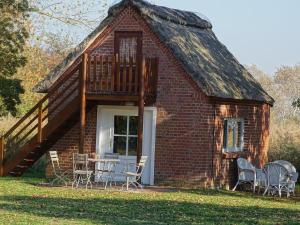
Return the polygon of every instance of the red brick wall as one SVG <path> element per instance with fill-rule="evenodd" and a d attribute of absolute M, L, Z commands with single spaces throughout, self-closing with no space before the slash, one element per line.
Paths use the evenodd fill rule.
<path fill-rule="evenodd" d="M 216 143 L 214 151 L 214 175 L 216 184 L 222 186 L 230 184 L 231 186 L 235 183 L 237 171 L 236 164 L 236 159 L 239 155 L 229 153 L 226 159 L 224 154 L 222 154 L 223 136 L 223 124 L 224 118 L 230 117 L 243 118 L 245 122 L 244 126 L 244 154 L 241 155 L 248 159 L 257 167 L 262 167 L 267 160 L 267 153 L 269 146 L 269 130 L 270 106 L 266 104 L 255 104 L 243 103 L 244 104 L 225 103 L 221 104 L 219 103 L 215 105 L 216 120 L 215 118 L 216 128 Z"/>
<path fill-rule="evenodd" d="M 159 71 L 156 107 L 158 111 L 157 120 L 155 163 L 155 182 L 168 181 L 186 181 L 204 186 L 210 186 L 214 180 L 216 185 L 226 185 L 235 178 L 235 160 L 223 159 L 222 148 L 222 120 L 226 117 L 242 117 L 246 120 L 245 149 L 249 149 L 251 158 L 256 163 L 265 161 L 268 147 L 269 111 L 269 106 L 261 105 L 228 103 L 224 104 L 215 103 L 202 93 L 185 72 L 169 51 L 149 29 L 139 17 L 132 10 L 126 9 L 110 26 L 108 35 L 97 44 L 99 46 L 93 54 L 110 55 L 114 53 L 114 31 L 143 31 L 143 55 L 150 57 L 159 57 Z M 78 145 L 79 125 L 77 124 L 63 137 L 58 141 L 52 149 L 60 152 L 63 169 L 71 168 L 72 162 L 72 153 L 78 151 Z M 87 116 L 87 128 L 85 140 L 86 153 L 96 150 L 96 106 Z M 48 167 L 48 175 L 51 169 Z"/>

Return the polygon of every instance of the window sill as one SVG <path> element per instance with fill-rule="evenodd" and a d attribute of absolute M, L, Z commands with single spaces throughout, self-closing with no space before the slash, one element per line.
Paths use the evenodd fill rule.
<path fill-rule="evenodd" d="M 249 151 L 241 151 L 237 152 L 223 152 L 222 157 L 223 155 L 223 159 L 235 159 L 241 157 L 248 157 L 249 155 Z"/>

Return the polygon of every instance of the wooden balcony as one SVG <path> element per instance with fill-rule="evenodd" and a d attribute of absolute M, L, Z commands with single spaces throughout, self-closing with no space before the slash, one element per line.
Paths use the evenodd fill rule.
<path fill-rule="evenodd" d="M 140 63 L 134 62 L 132 58 L 128 60 L 124 59 L 122 62 L 118 56 L 112 56 L 94 55 L 88 57 L 87 62 L 86 91 L 87 99 L 102 100 L 107 100 L 120 99 L 136 101 L 138 100 L 139 88 L 139 79 L 143 77 L 145 100 L 155 101 L 156 93 L 158 70 L 158 58 L 143 58 Z"/>

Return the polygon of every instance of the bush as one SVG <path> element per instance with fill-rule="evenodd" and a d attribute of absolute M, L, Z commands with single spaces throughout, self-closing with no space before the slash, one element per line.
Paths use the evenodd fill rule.
<path fill-rule="evenodd" d="M 269 155 L 269 161 L 282 160 L 286 160 L 292 163 L 296 167 L 297 171 L 300 171 L 300 131 L 299 122 L 295 121 L 290 121 L 282 124 L 273 124 L 271 127 L 271 135 Z"/>

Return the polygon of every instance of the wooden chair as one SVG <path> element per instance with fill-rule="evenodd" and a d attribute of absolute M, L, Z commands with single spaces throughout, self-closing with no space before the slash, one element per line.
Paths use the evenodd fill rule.
<path fill-rule="evenodd" d="M 71 173 L 70 170 L 65 171 L 63 172 L 60 166 L 58 155 L 57 151 L 49 151 L 49 154 L 53 170 L 53 175 L 54 173 L 55 177 L 52 181 L 51 184 L 52 185 L 57 182 L 60 183 L 60 182 L 65 184 L 66 187 L 71 180 L 70 177 L 69 179 Z"/>
<path fill-rule="evenodd" d="M 76 187 L 77 189 L 80 183 L 85 184 L 87 190 L 87 188 L 89 184 L 92 189 L 92 184 L 91 179 L 93 172 L 92 170 L 89 170 L 88 154 L 79 154 L 75 153 L 74 155 L 73 153 L 73 178 L 72 189 L 76 183 Z"/>
<path fill-rule="evenodd" d="M 142 156 L 140 161 L 136 166 L 136 172 L 125 172 L 126 182 L 126 183 L 122 185 L 122 188 L 123 190 L 126 184 L 126 190 L 128 191 L 130 186 L 132 186 L 136 188 L 136 189 L 138 188 L 143 189 L 143 186 L 138 182 L 141 180 L 144 169 L 148 158 L 148 156 Z"/>

